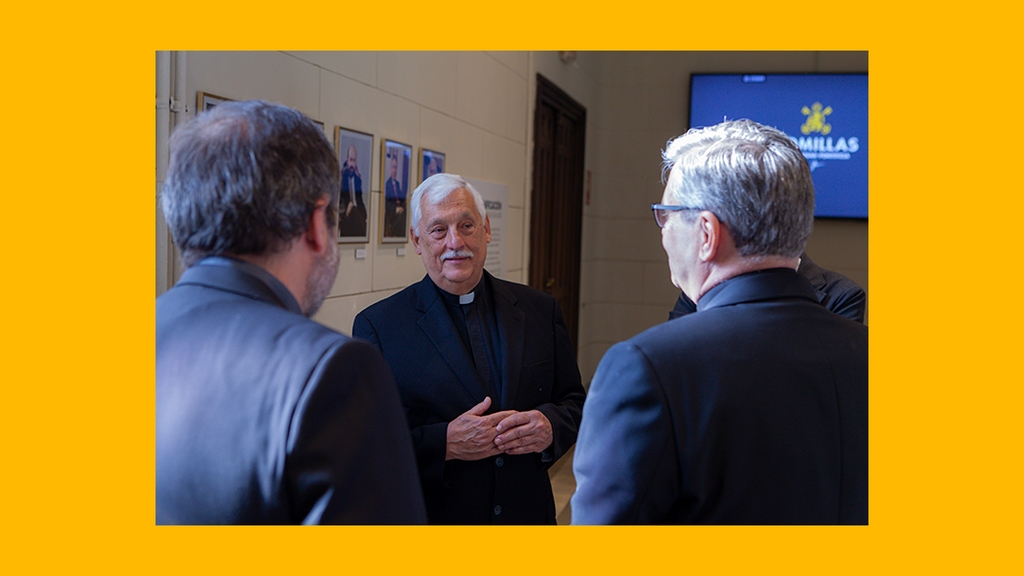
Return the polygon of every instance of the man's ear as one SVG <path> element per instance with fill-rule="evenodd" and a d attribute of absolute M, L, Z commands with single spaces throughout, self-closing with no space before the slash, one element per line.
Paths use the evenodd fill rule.
<path fill-rule="evenodd" d="M 722 225 L 714 213 L 705 210 L 700 212 L 697 218 L 699 239 L 698 256 L 702 262 L 708 262 L 714 259 L 721 247 L 723 230 Z"/>
<path fill-rule="evenodd" d="M 415 251 L 418 255 L 422 255 L 422 248 L 420 244 L 420 239 L 416 233 L 416 230 L 412 227 L 410 227 L 410 237 L 412 241 Z"/>
<path fill-rule="evenodd" d="M 485 231 L 486 243 L 490 243 L 492 238 L 491 234 L 491 230 L 490 226 L 489 217 L 485 213 Z"/>
<path fill-rule="evenodd" d="M 327 211 L 329 209 L 329 197 L 325 195 L 316 204 L 306 231 L 303 235 L 303 240 L 313 253 L 322 254 L 328 250 L 328 243 L 334 241 L 334 236 L 335 228 L 327 225 Z"/>

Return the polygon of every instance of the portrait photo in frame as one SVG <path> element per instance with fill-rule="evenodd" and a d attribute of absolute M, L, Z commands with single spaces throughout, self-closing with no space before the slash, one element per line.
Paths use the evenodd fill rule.
<path fill-rule="evenodd" d="M 409 227 L 408 222 L 407 197 L 411 176 L 412 146 L 385 139 L 382 143 L 381 164 L 381 183 L 382 199 L 380 223 L 380 243 L 407 243 Z"/>
<path fill-rule="evenodd" d="M 207 92 L 197 91 L 197 103 L 196 110 L 198 114 L 209 110 L 213 108 L 217 105 L 226 102 L 230 102 L 234 100 L 222 97 Z"/>
<path fill-rule="evenodd" d="M 420 155 L 420 183 L 432 175 L 445 172 L 445 154 L 440 152 L 423 148 Z"/>
<path fill-rule="evenodd" d="M 341 171 L 341 182 L 338 209 L 338 243 L 366 243 L 369 239 L 369 212 L 368 205 L 373 144 L 374 135 L 339 127 L 335 127 L 334 143 Z"/>

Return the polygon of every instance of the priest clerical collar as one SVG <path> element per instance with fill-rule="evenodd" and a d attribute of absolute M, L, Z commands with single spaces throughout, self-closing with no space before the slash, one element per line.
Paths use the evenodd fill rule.
<path fill-rule="evenodd" d="M 484 281 L 482 277 L 480 281 L 474 289 L 466 294 L 460 295 L 451 294 L 438 286 L 437 289 L 444 298 L 451 303 L 456 303 L 460 305 L 472 304 L 475 300 L 477 293 L 484 289 Z"/>

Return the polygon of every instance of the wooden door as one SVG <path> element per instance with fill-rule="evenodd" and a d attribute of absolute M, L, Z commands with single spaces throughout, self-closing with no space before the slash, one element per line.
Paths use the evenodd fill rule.
<path fill-rule="evenodd" d="M 552 295 L 557 299 L 565 319 L 574 348 L 578 345 L 578 330 L 581 240 L 583 201 L 584 155 L 586 110 L 563 91 L 542 76 L 538 74 L 535 116 L 533 171 L 531 199 L 529 285 Z"/>

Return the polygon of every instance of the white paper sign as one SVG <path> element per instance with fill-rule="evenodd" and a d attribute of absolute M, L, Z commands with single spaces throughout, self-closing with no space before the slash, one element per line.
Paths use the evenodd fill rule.
<path fill-rule="evenodd" d="M 466 178 L 484 199 L 485 207 L 490 223 L 492 239 L 487 249 L 487 256 L 485 262 L 485 269 L 496 277 L 505 279 L 507 256 L 506 252 L 508 248 L 505 239 L 508 221 L 508 200 L 509 194 L 507 185 L 469 178 Z"/>

